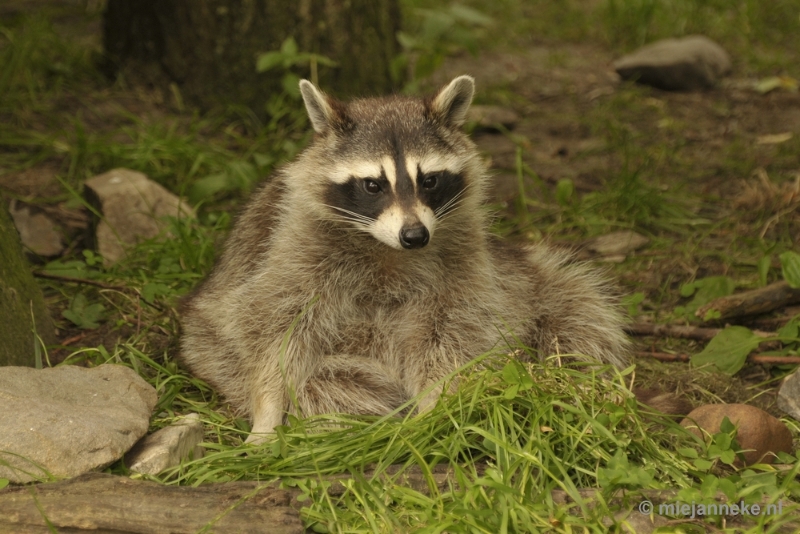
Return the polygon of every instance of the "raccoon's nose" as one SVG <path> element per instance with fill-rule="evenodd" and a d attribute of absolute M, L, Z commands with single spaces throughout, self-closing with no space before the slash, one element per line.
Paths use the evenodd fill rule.
<path fill-rule="evenodd" d="M 400 242 L 403 248 L 408 249 L 420 248 L 425 246 L 428 243 L 430 235 L 427 229 L 424 225 L 419 225 L 401 229 L 400 236 Z"/>

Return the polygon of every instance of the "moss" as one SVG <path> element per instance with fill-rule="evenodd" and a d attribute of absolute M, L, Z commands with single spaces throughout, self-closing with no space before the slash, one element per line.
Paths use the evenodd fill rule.
<path fill-rule="evenodd" d="M 0 208 L 0 365 L 34 365 L 34 330 L 32 322 L 32 313 L 36 320 L 35 332 L 47 342 L 52 342 L 54 335 L 54 327 L 45 305 L 41 290 L 35 282 L 23 254 L 18 234 L 5 208 Z"/>

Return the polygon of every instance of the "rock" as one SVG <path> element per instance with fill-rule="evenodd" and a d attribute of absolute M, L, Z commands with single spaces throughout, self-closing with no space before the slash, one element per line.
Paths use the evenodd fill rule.
<path fill-rule="evenodd" d="M 0 478 L 7 478 L 16 484 L 47 478 L 47 472 L 56 477 L 73 477 L 92 470 L 104 468 L 123 456 L 148 429 L 150 414 L 157 400 L 156 390 L 129 368 L 120 365 L 107 364 L 91 369 L 68 365 L 40 370 L 23 367 L 0 367 L 0 473 Z"/>
<path fill-rule="evenodd" d="M 37 256 L 52 257 L 60 255 L 64 249 L 60 234 L 56 229 L 56 225 L 47 215 L 36 211 L 31 207 L 12 200 L 9 208 L 9 212 L 19 233 L 23 245 Z"/>
<path fill-rule="evenodd" d="M 472 105 L 468 111 L 466 121 L 475 124 L 477 128 L 487 130 L 498 130 L 498 125 L 506 129 L 513 129 L 516 125 L 519 119 L 518 115 L 512 110 L 504 107 L 489 105 Z"/>
<path fill-rule="evenodd" d="M 601 256 L 607 256 L 615 258 L 621 256 L 623 260 L 625 255 L 640 248 L 649 242 L 648 238 L 630 230 L 623 230 L 614 232 L 591 239 L 585 243 L 585 247 L 589 250 Z"/>
<path fill-rule="evenodd" d="M 749 405 L 741 404 L 720 404 L 718 405 L 704 405 L 692 411 L 680 424 L 692 433 L 706 440 L 708 433 L 712 435 L 720 432 L 720 426 L 724 417 L 728 417 L 732 424 L 738 427 L 736 438 L 742 450 L 747 451 L 743 453 L 746 466 L 756 463 L 772 463 L 775 458 L 774 454 L 780 451 L 792 454 L 792 435 L 784 423 L 760 409 Z"/>
<path fill-rule="evenodd" d="M 164 217 L 194 217 L 194 212 L 190 206 L 158 184 L 148 179 L 144 174 L 126 169 L 115 169 L 104 174 L 96 176 L 86 181 L 85 193 L 88 201 L 103 215 L 103 219 L 97 222 L 95 235 L 98 251 L 108 265 L 124 257 L 127 248 L 142 240 L 154 237 L 168 227 Z"/>
<path fill-rule="evenodd" d="M 192 452 L 195 459 L 201 457 L 203 449 L 196 446 L 203 440 L 204 430 L 198 414 L 192 413 L 180 419 L 171 425 L 141 439 L 134 446 L 125 456 L 125 462 L 130 470 L 141 473 L 155 475 L 172 466 L 179 465 L 181 461 Z"/>
<path fill-rule="evenodd" d="M 713 87 L 721 77 L 730 72 L 731 62 L 729 55 L 721 46 L 704 36 L 695 35 L 677 39 L 665 39 L 647 45 L 632 53 L 620 58 L 613 63 L 613 67 L 622 78 L 666 90 L 695 90 Z"/>
<path fill-rule="evenodd" d="M 784 379 L 778 393 L 777 402 L 778 408 L 796 420 L 800 421 L 800 373 L 796 372 Z"/>

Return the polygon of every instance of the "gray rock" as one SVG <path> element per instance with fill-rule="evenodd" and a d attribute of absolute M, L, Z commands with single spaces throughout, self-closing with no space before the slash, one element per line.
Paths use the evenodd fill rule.
<path fill-rule="evenodd" d="M 160 185 L 148 179 L 144 174 L 127 169 L 115 169 L 104 174 L 93 177 L 85 182 L 87 199 L 104 217 L 97 223 L 95 236 L 98 251 L 108 265 L 124 257 L 127 248 L 142 240 L 155 237 L 167 227 L 164 217 L 194 217 L 194 212 L 190 206 Z"/>
<path fill-rule="evenodd" d="M 721 77 L 730 72 L 731 62 L 729 55 L 721 46 L 704 36 L 695 35 L 677 39 L 666 39 L 652 43 L 615 61 L 613 67 L 622 78 L 666 90 L 695 90 L 713 87 Z"/>
<path fill-rule="evenodd" d="M 498 125 L 508 129 L 513 129 L 519 120 L 519 116 L 511 109 L 490 105 L 474 105 L 469 108 L 466 119 L 468 123 L 474 123 L 478 128 L 488 130 L 499 130 Z"/>
<path fill-rule="evenodd" d="M 800 421 L 800 372 L 796 372 L 784 379 L 782 384 L 778 393 L 777 402 L 778 408 L 796 420 Z"/>
<path fill-rule="evenodd" d="M 33 208 L 12 200 L 9 207 L 9 212 L 19 233 L 23 245 L 29 250 L 38 256 L 51 257 L 60 255 L 64 248 L 61 237 L 54 222 L 45 214 L 37 211 Z"/>
<path fill-rule="evenodd" d="M 125 456 L 125 463 L 133 471 L 141 473 L 155 475 L 170 467 L 179 465 L 181 461 L 191 453 L 195 459 L 202 456 L 203 449 L 196 446 L 203 440 L 204 430 L 198 414 L 192 413 L 182 418 L 170 425 L 142 438 Z"/>
<path fill-rule="evenodd" d="M 624 260 L 625 255 L 640 248 L 649 242 L 648 238 L 632 231 L 626 230 L 611 233 L 591 239 L 584 245 L 587 249 L 601 256 L 616 257 L 622 256 Z"/>
<path fill-rule="evenodd" d="M 156 390 L 129 368 L 119 365 L 108 364 L 90 369 L 69 365 L 38 370 L 25 367 L 0 367 L 0 478 L 6 478 L 17 484 L 47 478 L 47 473 L 57 477 L 73 477 L 92 470 L 104 468 L 123 456 L 148 429 L 150 414 L 157 400 Z"/>

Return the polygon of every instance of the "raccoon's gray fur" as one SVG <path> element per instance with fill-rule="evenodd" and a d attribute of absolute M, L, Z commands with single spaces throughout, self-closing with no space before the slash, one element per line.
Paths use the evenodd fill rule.
<path fill-rule="evenodd" d="M 210 383 L 254 423 L 250 441 L 258 441 L 282 422 L 295 397 L 303 415 L 329 413 L 386 414 L 475 357 L 515 337 L 546 356 L 554 353 L 583 355 L 619 366 L 625 364 L 627 344 L 620 316 L 602 279 L 584 266 L 572 264 L 566 254 L 543 245 L 512 246 L 491 235 L 482 206 L 487 177 L 476 147 L 460 129 L 475 90 L 472 77 L 460 76 L 427 100 L 395 96 L 341 103 L 325 96 L 306 80 L 300 87 L 316 136 L 310 146 L 255 193 L 234 226 L 221 258 L 209 278 L 184 302 L 181 358 L 193 373 Z M 438 385 L 420 401 L 420 410 L 430 407 L 442 390 Z"/>

